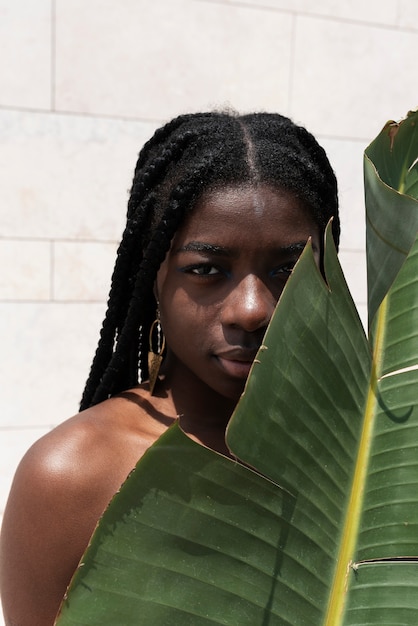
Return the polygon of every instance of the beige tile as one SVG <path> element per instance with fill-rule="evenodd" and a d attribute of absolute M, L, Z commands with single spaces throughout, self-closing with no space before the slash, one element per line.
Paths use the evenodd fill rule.
<path fill-rule="evenodd" d="M 56 100 L 58 109 L 110 115 L 118 115 L 151 119 L 167 119 L 180 112 L 230 105 L 241 110 L 265 108 L 285 110 L 288 102 L 292 17 L 286 14 L 237 6 L 180 0 L 157 0 L 151 3 L 147 0 L 122 0 L 116 3 L 91 0 L 87 3 L 82 0 L 57 0 L 57 61 Z"/>
<path fill-rule="evenodd" d="M 0 154 L 0 232 L 3 237 L 69 238 L 95 240 L 118 240 L 124 226 L 128 194 L 138 153 L 143 144 L 155 130 L 155 124 L 49 114 L 23 113 L 0 110 L 0 140 L 2 147 Z"/>
<path fill-rule="evenodd" d="M 342 2 L 338 0 L 226 0 L 194 0 L 197 1 L 211 1 L 215 3 L 224 2 L 228 4 L 243 4 L 255 7 L 267 7 L 278 10 L 283 10 L 300 13 L 346 19 L 356 21 L 364 21 L 377 24 L 394 24 L 397 17 L 397 0 L 369 0 L 365 3 L 364 0 L 351 0 L 348 2 Z"/>
<path fill-rule="evenodd" d="M 397 30 L 369 27 L 364 25 L 301 17 L 297 21 L 291 114 L 317 134 L 348 138 L 371 140 L 380 130 L 388 119 L 398 119 L 417 104 L 417 92 L 415 82 L 410 78 L 416 74 L 416 52 L 418 48 L 418 33 Z"/>
<path fill-rule="evenodd" d="M 50 296 L 50 287 L 51 277 L 50 273 L 51 261 L 51 243 L 41 241 L 8 240 L 0 240 L 0 300 L 47 300 Z"/>
<path fill-rule="evenodd" d="M 1 303 L 0 308 L 0 341 L 2 348 L 0 359 L 0 400 L 2 408 L 0 419 L 0 426 L 16 428 L 25 427 L 48 427 L 56 424 L 77 412 L 80 399 L 96 347 L 105 310 L 105 304 L 27 304 Z"/>
<path fill-rule="evenodd" d="M 19 463 L 24 454 L 35 441 L 48 432 L 47 428 L 9 429 L 0 428 L 0 517 L 3 513 L 4 509 L 13 479 L 14 474 Z"/>
<path fill-rule="evenodd" d="M 352 296 L 357 306 L 363 305 L 367 304 L 367 281 L 366 258 L 365 252 L 361 252 L 347 251 L 343 249 L 339 252 L 340 262 L 349 288 Z"/>
<path fill-rule="evenodd" d="M 402 27 L 409 28 L 414 30 L 418 30 L 418 3 L 414 0 L 399 0 L 399 23 Z"/>
<path fill-rule="evenodd" d="M 365 304 L 358 304 L 357 307 L 357 311 L 358 313 L 364 329 L 366 336 L 368 336 L 368 324 L 367 305 Z"/>
<path fill-rule="evenodd" d="M 53 292 L 55 300 L 84 301 L 98 301 L 102 302 L 106 300 L 109 292 L 111 276 L 116 256 L 117 244 L 86 242 L 55 242 L 54 247 L 54 281 Z"/>
<path fill-rule="evenodd" d="M 51 106 L 51 0 L 22 0 L 15 2 L 8 0 L 0 0 L 0 102 L 1 106 L 11 106 L 46 109 Z"/>
<path fill-rule="evenodd" d="M 365 141 L 356 141 L 318 138 L 327 153 L 337 177 L 339 193 L 341 229 L 341 239 L 340 244 L 341 248 L 364 251 L 365 247 L 365 230 L 366 232 L 363 174 L 363 155 L 366 145 Z"/>

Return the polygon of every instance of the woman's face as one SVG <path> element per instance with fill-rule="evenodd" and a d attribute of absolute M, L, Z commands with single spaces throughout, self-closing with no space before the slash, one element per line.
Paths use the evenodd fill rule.
<path fill-rule="evenodd" d="M 215 393 L 237 402 L 243 390 L 250 368 L 282 290 L 307 240 L 311 237 L 315 257 L 319 265 L 320 236 L 318 227 L 300 201 L 287 191 L 280 191 L 266 185 L 247 186 L 228 187 L 204 194 L 175 237 L 171 248 L 158 273 L 156 287 L 162 325 L 168 348 L 166 364 L 168 374 L 176 372 L 192 391 L 197 386 L 201 393 Z"/>

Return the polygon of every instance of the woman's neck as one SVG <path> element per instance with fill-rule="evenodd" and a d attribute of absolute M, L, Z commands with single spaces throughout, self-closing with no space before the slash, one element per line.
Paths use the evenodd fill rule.
<path fill-rule="evenodd" d="M 181 427 L 190 437 L 206 446 L 224 454 L 229 454 L 225 441 L 225 430 L 236 404 L 234 400 L 225 397 L 210 389 L 198 379 L 188 376 L 184 376 L 177 367 L 174 372 L 168 372 L 161 377 L 158 387 L 161 392 L 167 394 L 173 404 Z"/>

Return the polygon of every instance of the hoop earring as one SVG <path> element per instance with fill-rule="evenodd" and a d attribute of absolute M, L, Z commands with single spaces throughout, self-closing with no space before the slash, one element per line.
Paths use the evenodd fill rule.
<path fill-rule="evenodd" d="M 159 317 L 159 312 L 157 312 L 157 319 L 152 324 L 150 329 L 149 338 L 148 366 L 149 374 L 149 390 L 151 395 L 153 395 L 154 388 L 158 377 L 159 372 L 163 359 L 163 354 L 165 347 L 165 337 L 161 329 Z M 157 329 L 157 352 L 153 352 L 153 334 L 156 327 Z"/>

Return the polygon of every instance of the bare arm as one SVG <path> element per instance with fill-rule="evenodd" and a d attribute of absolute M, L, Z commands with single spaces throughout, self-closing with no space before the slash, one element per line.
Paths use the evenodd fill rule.
<path fill-rule="evenodd" d="M 136 404 L 122 399 L 111 399 L 67 421 L 34 444 L 22 460 L 16 473 L 5 512 L 0 539 L 0 587 L 6 626 L 52 626 L 65 591 L 94 530 L 97 522 L 112 497 L 145 451 L 165 429 L 165 425 L 149 418 Z"/>
<path fill-rule="evenodd" d="M 19 466 L 15 476 L 4 516 L 0 540 L 0 587 L 6 626 L 49 626 L 53 624 L 59 605 L 98 520 L 110 500 L 134 465 L 141 452 L 135 437 L 127 436 L 124 430 L 112 431 L 112 423 L 100 424 L 100 419 L 83 419 L 78 416 L 59 427 L 38 441 L 26 454 Z"/>
<path fill-rule="evenodd" d="M 4 516 L 1 539 L 0 579 L 3 608 L 7 625 L 30 626 L 47 626 L 53 623 L 61 600 L 72 575 L 87 544 L 96 522 L 102 511 L 102 504 L 90 499 L 85 480 L 72 465 L 68 466 L 69 457 L 60 459 L 55 451 L 49 449 L 48 440 L 40 441 L 26 455 L 17 470 Z"/>

